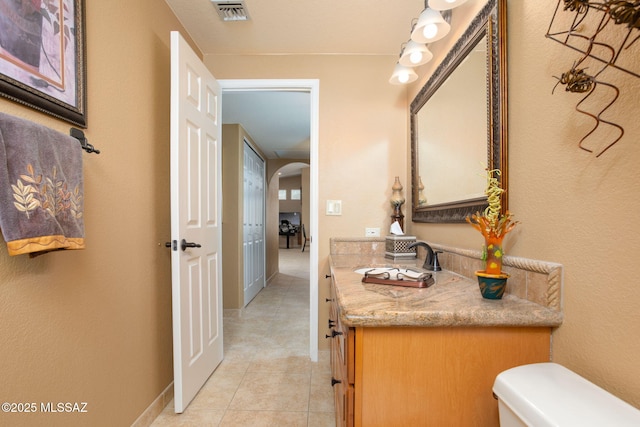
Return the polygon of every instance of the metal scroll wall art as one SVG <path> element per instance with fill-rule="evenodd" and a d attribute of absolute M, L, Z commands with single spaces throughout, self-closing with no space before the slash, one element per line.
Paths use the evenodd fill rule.
<path fill-rule="evenodd" d="M 637 58 L 640 52 L 640 0 L 606 0 L 602 1 L 574 0 L 559 0 L 548 30 L 546 36 L 582 54 L 568 70 L 555 77 L 558 81 L 554 89 L 559 85 L 564 85 L 567 92 L 585 94 L 575 107 L 577 111 L 594 119 L 595 123 L 593 127 L 579 142 L 580 148 L 591 153 L 595 151 L 582 144 L 601 126 L 610 126 L 613 139 L 606 147 L 598 152 L 596 157 L 600 156 L 620 140 L 624 134 L 624 130 L 620 125 L 604 119 L 603 115 L 619 97 L 620 91 L 614 84 L 604 81 L 600 76 L 607 68 L 614 68 L 636 77 L 640 78 L 640 70 L 634 69 L 638 67 Z M 599 99 L 605 99 L 604 104 L 594 108 L 584 103 L 595 91 L 599 91 Z M 589 58 L 597 60 L 586 63 Z M 611 92 L 610 98 L 604 91 Z"/>

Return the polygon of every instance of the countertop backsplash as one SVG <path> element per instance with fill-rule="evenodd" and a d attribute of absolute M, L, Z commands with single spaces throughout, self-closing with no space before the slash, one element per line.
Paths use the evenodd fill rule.
<path fill-rule="evenodd" d="M 503 271 L 510 275 L 507 286 L 506 293 L 541 305 L 560 312 L 562 308 L 563 267 L 561 264 L 524 258 L 505 256 L 503 260 Z M 439 256 L 439 261 L 442 268 L 461 275 L 472 280 L 476 280 L 474 272 L 483 268 L 483 262 L 481 258 L 481 251 L 457 248 L 430 242 L 426 242 L 436 251 L 443 251 Z M 385 238 L 330 238 L 330 255 L 353 255 L 379 257 L 385 255 Z M 422 260 L 426 255 L 424 249 L 420 248 L 418 252 L 418 258 Z M 397 264 L 399 263 L 389 259 L 389 264 Z"/>

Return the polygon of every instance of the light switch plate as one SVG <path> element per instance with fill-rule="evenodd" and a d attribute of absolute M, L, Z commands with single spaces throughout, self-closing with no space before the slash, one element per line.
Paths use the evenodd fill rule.
<path fill-rule="evenodd" d="M 340 200 L 327 200 L 326 203 L 326 215 L 342 215 L 342 206 L 341 208 L 342 201 Z"/>

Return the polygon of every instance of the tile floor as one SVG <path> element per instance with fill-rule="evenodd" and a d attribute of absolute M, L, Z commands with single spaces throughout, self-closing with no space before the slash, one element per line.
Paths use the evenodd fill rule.
<path fill-rule="evenodd" d="M 173 412 L 173 403 L 169 404 L 153 423 L 152 427 L 171 426 L 312 426 L 316 427 L 334 426 L 334 412 L 333 393 L 330 383 L 331 379 L 329 353 L 321 350 L 318 363 L 311 362 L 309 356 L 309 251 L 302 252 L 298 246 L 291 249 L 280 249 L 280 273 L 256 297 L 244 310 L 224 310 L 224 360 L 216 370 L 184 413 L 179 415 Z"/>

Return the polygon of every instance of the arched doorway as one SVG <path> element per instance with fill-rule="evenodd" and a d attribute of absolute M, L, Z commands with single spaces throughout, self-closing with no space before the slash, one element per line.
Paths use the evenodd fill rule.
<path fill-rule="evenodd" d="M 278 216 L 276 221 L 272 221 L 268 226 L 277 225 L 279 234 L 278 247 L 289 249 L 300 248 L 304 244 L 303 227 L 305 231 L 309 229 L 310 211 L 309 195 L 310 189 L 310 171 L 308 161 L 291 160 L 286 162 L 278 161 L 278 166 L 282 164 L 268 179 L 269 185 L 273 185 L 273 193 L 277 193 L 277 201 L 273 201 L 277 207 Z M 282 227 L 285 223 L 288 227 L 289 233 Z"/>

